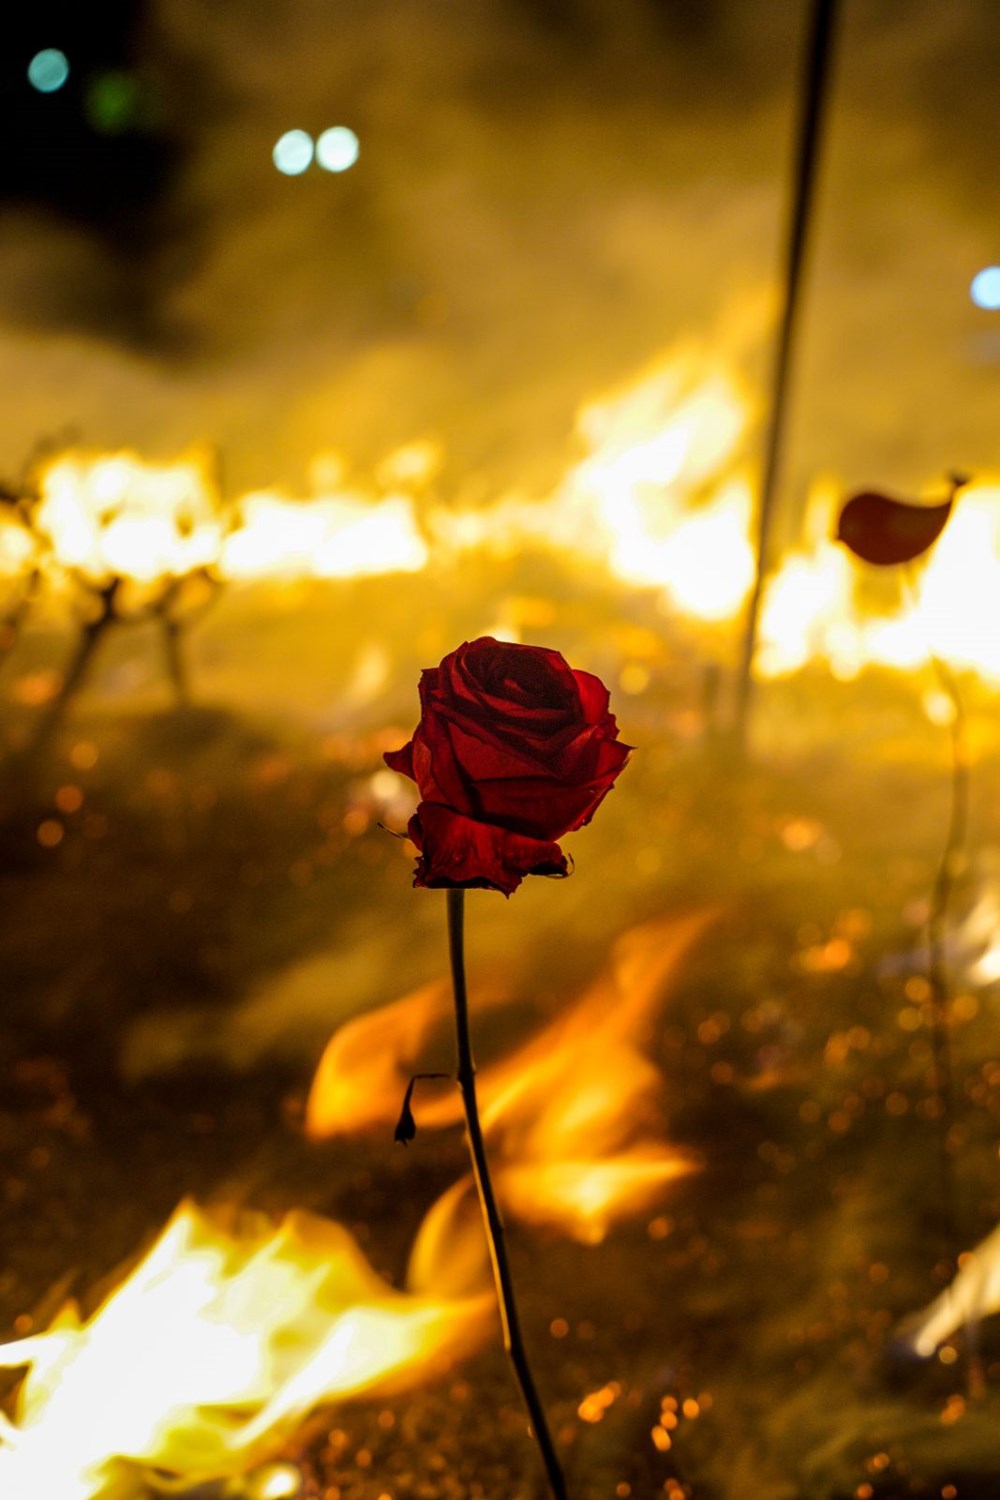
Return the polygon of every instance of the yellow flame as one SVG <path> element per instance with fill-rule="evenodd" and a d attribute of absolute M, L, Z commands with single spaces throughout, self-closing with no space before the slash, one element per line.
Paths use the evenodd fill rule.
<path fill-rule="evenodd" d="M 241 501 L 243 524 L 225 540 L 219 564 L 222 575 L 232 578 L 303 576 L 343 578 L 422 570 L 429 558 L 428 549 L 417 528 L 412 501 L 402 494 L 375 501 L 349 495 L 294 501 L 275 494 L 253 493 Z"/>
<path fill-rule="evenodd" d="M 893 595 L 879 615 L 865 611 L 857 596 L 860 583 L 871 583 L 873 570 L 852 558 L 845 548 L 831 540 L 841 496 L 828 479 L 814 485 L 805 525 L 812 541 L 785 556 L 766 585 L 761 620 L 761 647 L 757 668 L 763 677 L 778 677 L 793 673 L 810 661 L 822 661 L 840 678 L 849 679 L 871 664 L 910 671 L 938 655 L 955 666 L 973 669 L 988 681 L 1000 681 L 1000 636 L 995 627 L 995 598 L 1000 566 L 1000 485 L 985 479 L 962 490 L 944 532 L 916 571 L 886 570 L 884 588 Z"/>
<path fill-rule="evenodd" d="M 377 499 L 341 489 L 304 502 L 269 492 L 250 492 L 234 507 L 240 523 L 234 526 L 223 516 L 220 501 L 203 462 L 196 456 L 156 466 L 130 453 L 92 457 L 68 453 L 44 468 L 34 520 L 37 531 L 50 547 L 51 563 L 99 584 L 115 576 L 144 584 L 184 576 L 204 567 L 232 579 L 293 576 L 342 578 L 422 569 L 430 555 L 417 525 L 412 497 L 399 491 Z M 404 476 L 414 485 L 426 483 L 435 456 L 426 444 L 392 454 L 383 467 L 386 476 Z M 0 559 L 16 561 L 21 542 L 14 526 L 6 526 L 0 534 Z M 340 482 L 341 465 L 327 454 L 315 470 L 327 483 Z"/>
<path fill-rule="evenodd" d="M 37 544 L 28 528 L 14 516 L 2 515 L 0 519 L 0 575 L 6 579 L 19 577 L 33 566 L 38 555 Z"/>
<path fill-rule="evenodd" d="M 662 1083 L 658 1070 L 640 1051 L 643 1030 L 661 1002 L 666 981 L 712 917 L 706 912 L 650 923 L 624 934 L 616 946 L 609 967 L 572 1006 L 526 1045 L 480 1072 L 477 1089 L 484 1131 L 498 1145 L 498 1187 L 512 1211 L 532 1221 L 556 1224 L 584 1242 L 599 1242 L 615 1219 L 649 1203 L 666 1182 L 693 1168 L 689 1158 L 655 1137 Z M 315 1076 L 307 1107 L 307 1130 L 316 1137 L 347 1133 L 377 1123 L 389 1129 L 399 1110 L 409 1072 L 440 1069 L 441 1059 L 421 1057 L 423 1044 L 448 1013 L 447 990 L 436 984 L 346 1025 L 331 1038 Z M 454 1084 L 435 1088 L 429 1084 L 417 1100 L 416 1113 L 421 1128 L 441 1128 L 461 1120 L 461 1102 Z"/>
<path fill-rule="evenodd" d="M 95 458 L 67 455 L 51 463 L 41 475 L 39 503 L 35 513 L 35 526 L 51 547 L 52 562 L 98 582 L 116 575 L 147 583 L 159 578 L 180 577 L 216 561 L 223 536 L 217 504 L 202 465 L 194 458 L 163 465 L 149 465 L 130 453 Z"/>
<path fill-rule="evenodd" d="M 374 1272 L 347 1231 L 335 1223 L 302 1212 L 289 1215 L 281 1225 L 227 1232 L 189 1204 L 182 1204 L 144 1259 L 89 1320 L 69 1306 L 47 1331 L 0 1347 L 0 1367 L 26 1369 L 12 1420 L 0 1428 L 0 1490 L 7 1500 L 141 1500 L 147 1493 L 142 1470 L 163 1470 L 190 1484 L 242 1472 L 275 1450 L 312 1409 L 326 1402 L 376 1388 L 397 1388 L 469 1346 L 488 1323 L 490 1298 L 418 1295 L 392 1289 Z"/>
<path fill-rule="evenodd" d="M 958 1272 L 947 1288 L 924 1309 L 906 1318 L 897 1330 L 898 1336 L 922 1358 L 930 1358 L 950 1336 L 964 1326 L 977 1326 L 984 1318 L 1000 1312 L 1000 1225 L 972 1251 L 962 1255 Z"/>
<path fill-rule="evenodd" d="M 751 427 L 752 405 L 737 377 L 707 345 L 687 344 L 669 353 L 622 390 L 584 406 L 577 419 L 577 433 L 586 450 L 549 497 L 540 500 L 509 496 L 479 511 L 441 510 L 431 513 L 428 523 L 442 548 L 456 550 L 480 548 L 511 555 L 527 544 L 565 551 L 607 568 L 624 583 L 660 588 L 671 608 L 701 620 L 726 619 L 739 610 L 753 583 L 752 496 L 744 471 L 746 441 Z"/>
<path fill-rule="evenodd" d="M 737 610 L 753 582 L 753 554 L 748 544 L 751 504 L 748 487 L 729 473 L 747 430 L 748 407 L 732 375 L 706 367 L 707 356 L 691 351 L 667 360 L 617 398 L 583 409 L 578 424 L 592 451 L 568 476 L 554 504 L 592 514 L 606 543 L 611 570 L 624 581 L 662 586 L 673 605 L 701 619 L 723 618 Z M 708 483 L 714 488 L 708 500 L 697 492 Z"/>
<path fill-rule="evenodd" d="M 402 446 L 376 466 L 373 489 L 349 488 L 339 454 L 317 454 L 310 473 L 315 497 L 301 500 L 265 490 L 245 494 L 223 513 L 205 463 L 196 456 L 157 466 L 128 453 L 98 456 L 64 455 L 43 471 L 36 524 L 55 565 L 100 582 L 116 575 L 147 585 L 207 567 L 223 578 L 248 580 L 300 576 L 334 579 L 423 570 L 434 548 L 452 559 L 471 548 L 511 556 L 528 546 L 545 548 L 608 571 L 624 585 L 658 590 L 668 611 L 701 623 L 733 622 L 744 608 L 755 574 L 753 466 L 757 413 L 738 368 L 760 318 L 754 310 L 736 308 L 720 338 L 680 343 L 622 387 L 582 406 L 575 424 L 580 453 L 546 497 L 509 494 L 478 508 L 442 504 L 430 491 L 443 459 L 439 444 L 425 438 Z M 802 540 L 778 560 L 764 587 L 756 672 L 763 678 L 780 678 L 818 661 L 845 680 L 872 664 L 910 671 L 934 655 L 1000 682 L 1000 634 L 994 627 L 994 603 L 1000 571 L 1000 480 L 985 478 L 963 490 L 943 534 L 905 587 L 903 569 L 886 569 L 881 583 L 832 538 L 843 487 L 821 477 L 809 494 Z M 0 573 L 11 577 L 31 566 L 32 542 L 20 525 L 0 526 Z"/>

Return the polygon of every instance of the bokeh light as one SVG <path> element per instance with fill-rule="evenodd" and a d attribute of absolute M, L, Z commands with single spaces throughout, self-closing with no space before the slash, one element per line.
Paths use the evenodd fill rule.
<path fill-rule="evenodd" d="M 988 310 L 1000 310 L 1000 265 L 992 265 L 982 269 L 973 277 L 970 287 L 970 295 L 975 305 Z"/>
<path fill-rule="evenodd" d="M 360 151 L 360 141 L 354 131 L 345 126 L 336 126 L 325 130 L 320 136 L 316 144 L 316 160 L 321 167 L 330 172 L 339 173 L 347 170 L 357 162 Z"/>
<path fill-rule="evenodd" d="M 272 155 L 275 167 L 285 175 L 299 175 L 307 169 L 312 161 L 314 148 L 312 139 L 308 133 L 300 129 L 294 129 L 283 134 L 275 144 Z"/>
<path fill-rule="evenodd" d="M 140 87 L 135 76 L 124 70 L 112 70 L 95 76 L 88 83 L 85 102 L 85 111 L 90 125 L 102 134 L 119 135 L 129 131 L 137 122 L 140 104 Z"/>
<path fill-rule="evenodd" d="M 42 93 L 55 93 L 66 83 L 70 71 L 68 59 L 61 50 L 49 48 L 38 52 L 30 61 L 27 71 L 28 80 L 36 90 Z"/>

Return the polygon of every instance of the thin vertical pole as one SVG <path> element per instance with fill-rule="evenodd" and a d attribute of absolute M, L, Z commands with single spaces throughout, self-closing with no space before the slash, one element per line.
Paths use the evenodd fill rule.
<path fill-rule="evenodd" d="M 768 565 L 768 549 L 784 434 L 791 359 L 799 307 L 805 249 L 814 196 L 821 128 L 828 89 L 833 38 L 839 0 L 813 0 L 809 38 L 803 71 L 799 128 L 784 264 L 784 298 L 774 360 L 769 419 L 765 439 L 760 493 L 755 582 L 747 610 L 734 719 L 735 736 L 739 747 L 745 747 L 753 687 L 753 667 L 761 602 Z"/>

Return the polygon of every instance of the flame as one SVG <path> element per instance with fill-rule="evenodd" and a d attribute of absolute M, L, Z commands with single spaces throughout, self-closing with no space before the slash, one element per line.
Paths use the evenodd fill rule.
<path fill-rule="evenodd" d="M 1000 890 L 995 881 L 985 889 L 977 899 L 962 926 L 960 935 L 969 979 L 974 986 L 990 987 L 1000 981 Z"/>
<path fill-rule="evenodd" d="M 477 1088 L 484 1131 L 498 1146 L 498 1187 L 511 1211 L 534 1222 L 555 1224 L 585 1243 L 602 1240 L 614 1220 L 651 1202 L 666 1182 L 693 1168 L 687 1156 L 655 1138 L 636 1139 L 642 1127 L 655 1130 L 662 1079 L 638 1046 L 661 999 L 664 984 L 713 916 L 703 912 L 646 924 L 625 934 L 616 945 L 609 967 L 567 1011 L 505 1059 L 480 1071 Z M 306 1128 L 314 1138 L 347 1133 L 376 1124 L 390 1128 L 400 1106 L 407 1076 L 420 1062 L 421 1047 L 448 1012 L 447 990 L 436 984 L 370 1014 L 354 1019 L 333 1036 L 320 1062 L 307 1103 Z M 416 1114 L 422 1128 L 442 1128 L 461 1120 L 461 1102 L 454 1086 L 419 1097 Z"/>
<path fill-rule="evenodd" d="M 583 408 L 577 427 L 591 447 L 589 455 L 570 472 L 553 504 L 593 517 L 613 573 L 625 582 L 661 586 L 670 602 L 681 611 L 702 619 L 723 619 L 739 609 L 754 580 L 754 556 L 748 540 L 752 507 L 749 486 L 729 472 L 748 430 L 749 404 L 732 374 L 711 368 L 706 354 L 693 350 L 667 360 L 616 399 Z M 712 485 L 711 495 L 696 505 L 701 487 Z"/>
<path fill-rule="evenodd" d="M 50 568 L 69 571 L 98 586 L 114 576 L 143 584 L 185 576 L 205 567 L 227 579 L 299 576 L 341 578 L 423 569 L 429 549 L 418 530 L 411 496 L 400 492 L 377 498 L 341 489 L 304 501 L 269 492 L 250 492 L 226 515 L 203 458 L 195 455 L 157 466 L 125 452 L 95 457 L 69 453 L 50 463 L 41 473 L 39 500 L 32 513 L 35 533 L 48 547 Z M 417 485 L 427 482 L 433 455 L 417 444 L 386 459 L 381 472 Z M 20 529 L 9 523 L 0 532 L 0 566 L 7 572 L 20 562 L 25 551 Z M 325 484 L 339 484 L 341 465 L 327 454 L 314 472 Z"/>
<path fill-rule="evenodd" d="M 577 435 L 586 450 L 547 499 L 509 496 L 479 511 L 443 510 L 432 513 L 428 522 L 440 546 L 452 552 L 479 548 L 511 556 L 527 545 L 551 547 L 584 558 L 609 569 L 621 582 L 659 588 L 670 608 L 697 619 L 713 621 L 732 617 L 741 607 L 753 583 L 752 494 L 744 469 L 746 441 L 751 427 L 752 405 L 740 381 L 707 346 L 688 344 L 666 355 L 622 390 L 582 408 L 577 419 Z"/>
<path fill-rule="evenodd" d="M 45 543 L 49 565 L 99 583 L 115 575 L 146 585 L 206 568 L 223 579 L 256 580 L 305 576 L 330 579 L 422 571 L 434 554 L 454 562 L 471 549 L 512 557 L 528 547 L 547 549 L 607 570 L 624 585 L 657 590 L 667 612 L 699 623 L 732 623 L 740 616 L 755 578 L 753 463 L 758 411 L 739 370 L 761 326 L 758 312 L 737 307 L 717 338 L 678 344 L 620 388 L 582 405 L 576 420 L 577 455 L 548 495 L 507 494 L 476 508 L 433 499 L 444 459 L 439 445 L 426 437 L 405 445 L 379 462 L 368 485 L 346 484 L 346 466 L 338 454 L 318 454 L 310 469 L 311 498 L 297 499 L 275 491 L 252 491 L 223 508 L 203 457 L 188 455 L 171 464 L 149 465 L 130 453 L 94 456 L 65 453 L 41 471 L 34 538 L 10 517 L 0 529 L 0 573 L 10 578 L 33 565 L 35 541 Z M 809 491 L 802 540 L 778 560 L 764 587 L 756 672 L 764 679 L 783 677 L 817 661 L 845 680 L 872 664 L 910 671 L 934 655 L 1000 683 L 1000 636 L 994 628 L 994 602 L 1000 565 L 1000 480 L 985 478 L 963 490 L 943 535 L 912 575 L 892 568 L 873 590 L 872 573 L 832 540 L 842 492 L 838 483 L 820 476 Z M 876 608 L 860 597 L 882 591 Z"/>
<path fill-rule="evenodd" d="M 321 497 L 303 503 L 268 493 L 253 493 L 241 500 L 242 525 L 227 538 L 219 562 L 220 572 L 227 578 L 294 577 L 345 578 L 421 570 L 429 559 L 429 551 L 417 528 L 412 501 L 402 494 L 375 501 L 349 495 Z"/>
<path fill-rule="evenodd" d="M 973 1250 L 963 1255 L 957 1275 L 938 1297 L 925 1308 L 905 1319 L 897 1331 L 901 1341 L 921 1358 L 930 1358 L 945 1341 L 961 1327 L 978 1324 L 982 1319 L 1000 1312 L 1000 1225 Z"/>
<path fill-rule="evenodd" d="M 987 681 L 1000 682 L 1000 639 L 995 628 L 995 598 L 1000 556 L 1000 484 L 983 480 L 963 489 L 946 528 L 918 571 L 892 570 L 887 586 L 895 596 L 880 615 L 865 614 L 856 600 L 857 585 L 871 570 L 851 558 L 846 549 L 830 540 L 840 497 L 836 484 L 822 479 L 812 489 L 805 526 L 812 542 L 786 555 L 766 586 L 761 618 L 761 647 L 757 670 L 765 677 L 787 676 L 811 661 L 823 661 L 839 679 L 851 679 L 869 664 L 910 671 L 938 656 L 957 667 L 974 670 Z"/>
<path fill-rule="evenodd" d="M 560 1227 L 584 1245 L 601 1243 L 614 1220 L 640 1212 L 657 1198 L 664 1184 L 693 1170 L 693 1162 L 666 1147 L 652 1143 L 599 1161 L 591 1157 L 574 1161 L 545 1161 L 505 1167 L 501 1178 L 504 1201 L 512 1213 L 526 1220 Z"/>
<path fill-rule="evenodd" d="M 414 1072 L 422 1047 L 433 1027 L 448 1015 L 449 995 L 447 983 L 439 980 L 373 1012 L 350 1020 L 337 1031 L 325 1049 L 311 1087 L 307 1108 L 307 1132 L 315 1139 L 391 1123 L 395 1117 L 410 1073 Z"/>
<path fill-rule="evenodd" d="M 38 552 L 37 543 L 29 529 L 16 514 L 0 513 L 0 577 L 7 579 L 18 578 L 34 566 Z"/>
<path fill-rule="evenodd" d="M 356 1393 L 401 1386 L 471 1345 L 489 1323 L 490 1296 L 461 1297 L 393 1290 L 374 1272 L 347 1231 L 334 1222 L 297 1211 L 280 1225 L 229 1233 L 189 1204 L 181 1204 L 151 1250 L 91 1318 L 82 1322 L 75 1306 L 66 1307 L 47 1331 L 0 1347 L 0 1368 L 26 1368 L 12 1420 L 0 1426 L 0 1486 L 6 1500 L 139 1500 L 148 1493 L 143 1471 L 166 1471 L 187 1485 L 244 1472 L 281 1448 L 282 1441 L 315 1407 Z"/>
<path fill-rule="evenodd" d="M 34 514 L 34 527 L 50 547 L 52 563 L 99 583 L 114 575 L 148 583 L 161 578 L 180 577 L 216 562 L 223 534 L 217 504 L 202 463 L 195 457 L 164 465 L 146 464 L 130 452 L 94 458 L 66 454 L 48 466 L 41 475 L 39 501 Z"/>

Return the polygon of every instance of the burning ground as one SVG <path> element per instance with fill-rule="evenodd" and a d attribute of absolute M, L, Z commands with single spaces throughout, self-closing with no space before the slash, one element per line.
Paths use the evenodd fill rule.
<path fill-rule="evenodd" d="M 403 786 L 386 777 L 379 754 L 404 734 L 414 712 L 416 672 L 451 642 L 503 623 L 551 642 L 616 683 L 622 735 L 640 748 L 594 827 L 575 837 L 571 881 L 532 881 L 509 904 L 487 893 L 470 901 L 469 949 L 484 1094 L 496 1116 L 491 1150 L 508 1172 L 515 1273 L 538 1372 L 575 1495 L 964 1496 L 995 1489 L 994 1399 L 967 1400 L 961 1362 L 904 1360 L 893 1353 L 896 1324 L 940 1291 L 948 1247 L 940 1223 L 921 924 L 947 818 L 947 738 L 923 708 L 933 678 L 871 671 L 850 684 L 831 681 L 821 665 L 760 689 L 759 751 L 738 773 L 711 734 L 705 695 L 705 627 L 663 616 L 657 591 L 622 586 L 575 563 L 473 558 L 451 577 L 436 575 L 432 616 L 424 575 L 230 588 L 190 643 L 199 708 L 170 708 L 151 626 L 110 636 L 34 787 L 6 785 L 3 962 L 4 1178 L 2 1321 L 28 1341 L 39 1439 L 8 1442 L 26 1500 L 52 1493 L 51 1471 L 30 1469 L 108 1433 L 133 1457 L 77 1487 L 82 1496 L 176 1490 L 179 1475 L 227 1474 L 209 1492 L 358 1498 L 532 1494 L 535 1460 L 489 1317 L 475 1310 L 482 1258 L 451 1198 L 467 1167 L 446 1107 L 432 1092 L 417 1100 L 418 1138 L 407 1152 L 392 1145 L 390 1125 L 410 1066 L 450 1067 L 448 1031 L 435 1029 L 434 985 L 444 974 L 442 901 L 409 890 L 409 851 L 378 825 L 403 826 Z M 994 1064 L 989 909 L 998 839 L 993 690 L 965 679 L 976 764 L 971 861 L 956 896 L 957 1135 L 954 1137 L 964 1243 L 971 1246 L 996 1225 Z M 44 1373 L 66 1357 L 79 1325 L 57 1314 L 73 1298 L 85 1321 L 123 1285 L 121 1340 L 79 1366 L 77 1445 L 47 1442 Z M 16 739 L 38 712 L 31 685 L 53 670 L 68 648 L 58 621 L 37 619 L 6 666 L 8 733 Z M 436 1331 L 426 1342 L 386 1339 L 391 1320 L 422 1308 Z M 373 1370 L 356 1329 L 374 1316 L 394 1368 Z M 186 1294 L 146 1297 L 142 1277 L 167 1258 Z M 167 1385 L 168 1420 L 138 1406 L 137 1392 Z M 988 1324 L 982 1361 L 990 1390 L 1000 1361 Z M 32 1430 L 12 1370 L 7 1412 Z M 269 1315 L 280 1386 L 259 1341 Z M 185 1200 L 199 1206 L 150 1249 Z M 321 1107 L 324 1073 L 344 1086 Z"/>

